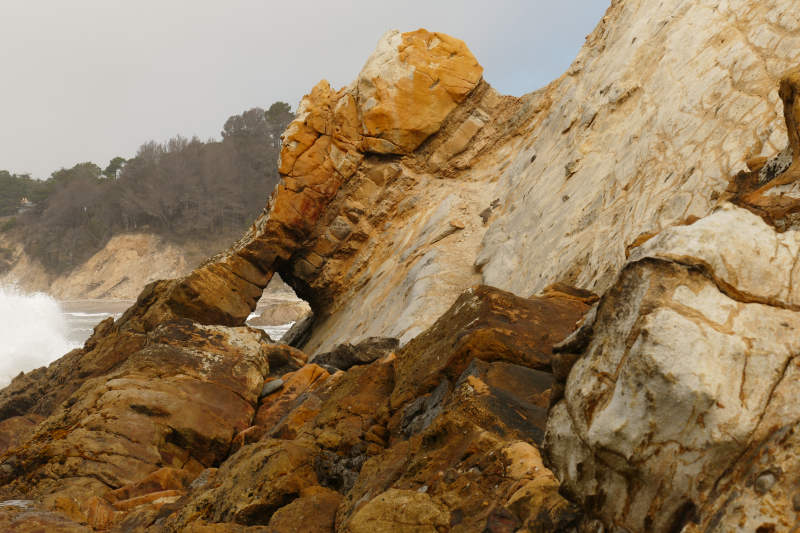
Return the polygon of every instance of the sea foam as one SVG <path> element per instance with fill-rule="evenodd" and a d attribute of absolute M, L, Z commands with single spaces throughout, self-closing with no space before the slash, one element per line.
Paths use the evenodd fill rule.
<path fill-rule="evenodd" d="M 17 375 L 48 364 L 81 345 L 68 339 L 68 325 L 61 308 L 56 300 L 50 296 L 42 293 L 26 293 L 14 285 L 0 283 L 0 387 L 4 387 Z"/>

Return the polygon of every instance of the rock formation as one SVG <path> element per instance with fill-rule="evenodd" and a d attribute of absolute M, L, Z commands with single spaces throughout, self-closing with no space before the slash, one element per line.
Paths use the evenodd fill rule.
<path fill-rule="evenodd" d="M 387 32 L 353 84 L 338 91 L 321 81 L 302 102 L 283 138 L 280 182 L 266 209 L 240 241 L 183 277 L 151 283 L 121 319 L 103 321 L 85 346 L 49 366 L 17 377 L 0 396 L 0 523 L 24 532 L 47 523 L 64 530 L 162 533 L 415 532 L 655 532 L 778 531 L 796 529 L 800 470 L 796 463 L 795 353 L 800 349 L 796 268 L 800 250 L 791 191 L 797 175 L 797 59 L 800 6 L 781 0 L 753 3 L 616 0 L 568 72 L 546 88 L 521 98 L 499 96 L 482 78 L 483 70 L 461 40 L 429 31 Z M 278 344 L 245 324 L 275 272 L 294 288 L 314 311 Z"/>
<path fill-rule="evenodd" d="M 691 226 L 670 228 L 637 249 L 584 325 L 558 348 L 561 370 L 555 376 L 567 382 L 562 398 L 554 397 L 547 428 L 546 445 L 548 458 L 566 494 L 611 531 L 621 529 L 632 532 L 715 531 L 788 531 L 797 523 L 797 492 L 800 470 L 796 455 L 799 413 L 795 399 L 800 390 L 796 355 L 800 350 L 800 310 L 796 284 L 800 234 L 791 231 L 780 235 L 749 212 L 728 206 Z"/>

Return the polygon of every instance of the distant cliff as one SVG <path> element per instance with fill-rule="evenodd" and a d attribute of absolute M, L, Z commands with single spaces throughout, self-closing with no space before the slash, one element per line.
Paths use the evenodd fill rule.
<path fill-rule="evenodd" d="M 0 283 L 13 282 L 25 290 L 46 292 L 59 299 L 135 299 L 145 285 L 159 279 L 182 276 L 190 270 L 182 248 L 165 241 L 157 235 L 142 233 L 116 235 L 96 254 L 77 268 L 57 276 L 44 267 L 40 262 L 25 253 L 23 244 L 12 234 L 0 235 L 0 246 L 10 251 L 8 261 L 10 268 L 0 276 Z"/>

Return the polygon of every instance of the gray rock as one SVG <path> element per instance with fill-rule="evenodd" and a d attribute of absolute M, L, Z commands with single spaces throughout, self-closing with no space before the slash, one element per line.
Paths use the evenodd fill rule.
<path fill-rule="evenodd" d="M 331 351 L 316 356 L 310 361 L 325 368 L 331 367 L 345 371 L 357 365 L 368 364 L 391 353 L 399 348 L 400 344 L 399 340 L 395 338 L 373 337 L 364 340 L 355 345 L 345 343 L 337 346 Z"/>
<path fill-rule="evenodd" d="M 280 341 L 284 344 L 297 349 L 302 349 L 310 337 L 313 331 L 313 313 L 312 315 L 302 320 L 295 323 L 283 336 Z"/>
<path fill-rule="evenodd" d="M 268 395 L 282 387 L 284 385 L 284 381 L 282 379 L 278 379 L 265 383 L 260 394 L 260 398 L 266 397 Z"/>

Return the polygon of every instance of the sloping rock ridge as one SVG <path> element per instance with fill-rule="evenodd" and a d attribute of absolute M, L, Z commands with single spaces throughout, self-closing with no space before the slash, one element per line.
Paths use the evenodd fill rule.
<path fill-rule="evenodd" d="M 800 8 L 792 2 L 751 3 L 621 0 L 614 2 L 568 73 L 544 89 L 521 98 L 500 96 L 482 78 L 483 70 L 463 42 L 435 31 L 387 32 L 353 84 L 336 92 L 323 80 L 305 97 L 284 136 L 279 169 L 282 178 L 263 214 L 239 241 L 182 278 L 152 282 L 120 319 L 101 322 L 88 342 L 50 366 L 19 376 L 0 394 L 0 522 L 8 529 L 155 533 L 422 532 L 429 533 L 790 531 L 798 526 L 800 471 L 796 463 L 796 329 L 800 326 L 795 264 L 800 254 L 793 189 L 799 157 L 796 65 Z M 279 273 L 313 309 L 280 344 L 245 324 L 274 274 Z"/>

